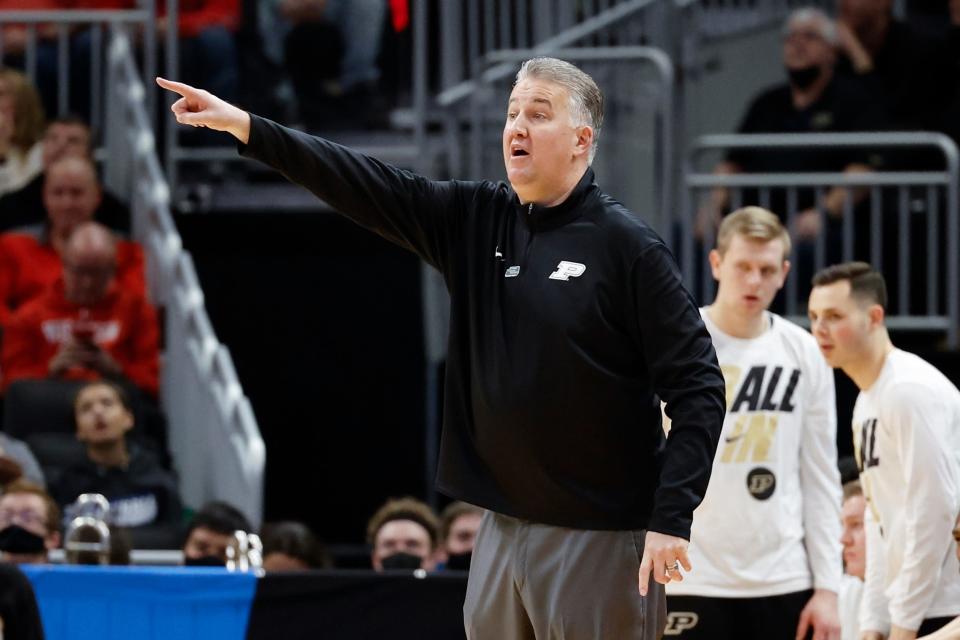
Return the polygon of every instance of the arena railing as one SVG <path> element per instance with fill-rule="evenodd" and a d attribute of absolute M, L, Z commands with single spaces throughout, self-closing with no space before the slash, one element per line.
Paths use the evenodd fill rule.
<path fill-rule="evenodd" d="M 893 329 L 945 332 L 947 346 L 953 350 L 960 346 L 960 204 L 960 155 L 954 142 L 943 134 L 928 132 L 892 132 L 886 133 L 760 134 L 707 135 L 696 139 L 688 152 L 681 206 L 674 238 L 684 275 L 701 304 L 712 300 L 714 285 L 706 255 L 715 242 L 713 225 L 703 225 L 702 238 L 696 239 L 696 216 L 711 217 L 711 190 L 727 189 L 729 210 L 748 203 L 768 207 L 779 198 L 786 210 L 777 212 L 792 229 L 799 213 L 800 197 L 810 198 L 821 219 L 821 231 L 812 243 L 794 242 L 793 263 L 785 288 L 785 314 L 804 324 L 805 296 L 811 272 L 796 268 L 800 252 L 807 251 L 814 270 L 824 267 L 828 260 L 864 260 L 883 270 L 891 288 L 886 324 Z M 862 153 L 898 153 L 938 152 L 942 169 L 901 171 L 715 174 L 708 168 L 698 168 L 707 154 L 736 149 L 789 152 L 814 148 L 858 150 Z M 824 196 L 834 187 L 847 189 L 838 231 L 833 224 L 833 231 L 822 206 Z"/>
<path fill-rule="evenodd" d="M 217 340 L 204 306 L 204 297 L 191 258 L 184 249 L 169 209 L 170 191 L 161 171 L 145 102 L 146 90 L 135 65 L 129 36 L 115 28 L 108 51 L 107 98 L 109 128 L 107 132 L 108 172 L 116 183 L 125 183 L 134 220 L 134 237 L 142 241 L 147 252 L 151 291 L 155 301 L 165 309 L 165 352 L 162 372 L 161 401 L 169 423 L 169 442 L 179 476 L 184 503 L 195 508 L 212 499 L 226 500 L 241 509 L 254 523 L 262 517 L 263 481 L 266 452 L 250 402 L 244 395 L 228 350 Z"/>
<path fill-rule="evenodd" d="M 56 115 L 63 115 L 76 108 L 70 104 L 72 48 L 82 36 L 84 40 L 84 53 L 89 53 L 89 111 L 91 128 L 97 132 L 105 127 L 104 115 L 105 107 L 101 100 L 105 93 L 104 82 L 104 53 L 108 31 L 117 26 L 129 26 L 137 28 L 141 37 L 142 68 L 145 77 L 153 77 L 157 68 L 157 49 L 155 0 L 135 0 L 136 7 L 128 10 L 0 10 L 0 65 L 11 55 L 3 45 L 3 28 L 13 25 L 24 25 L 26 36 L 23 52 L 23 71 L 35 81 L 41 71 L 39 61 L 44 45 L 53 43 L 41 37 L 39 31 L 47 25 L 56 31 L 56 46 L 50 50 L 56 52 Z M 154 104 L 157 88 L 149 85 L 146 89 L 147 105 Z"/>

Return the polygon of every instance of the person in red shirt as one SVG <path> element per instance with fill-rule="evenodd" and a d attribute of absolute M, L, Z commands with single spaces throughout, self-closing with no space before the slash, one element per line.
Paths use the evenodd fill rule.
<path fill-rule="evenodd" d="M 49 166 L 44 184 L 43 199 L 48 215 L 48 223 L 38 234 L 8 233 L 0 235 L 0 327 L 8 322 L 10 314 L 26 303 L 42 294 L 44 290 L 60 277 L 62 252 L 67 240 L 78 225 L 92 220 L 101 200 L 102 194 L 92 161 L 87 157 L 69 156 Z M 135 243 L 121 240 L 116 247 L 116 280 L 120 287 L 144 295 L 146 289 L 142 248 Z"/>
<path fill-rule="evenodd" d="M 44 378 L 128 380 L 155 398 L 159 382 L 159 335 L 155 310 L 141 293 L 120 286 L 115 277 L 118 261 L 117 243 L 107 228 L 87 221 L 76 228 L 64 248 L 62 276 L 44 294 L 23 306 L 12 315 L 4 331 L 0 365 L 3 371 L 3 391 L 15 380 Z"/>

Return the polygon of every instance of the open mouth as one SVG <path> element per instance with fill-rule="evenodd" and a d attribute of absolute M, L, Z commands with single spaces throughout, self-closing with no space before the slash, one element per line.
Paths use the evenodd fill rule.
<path fill-rule="evenodd" d="M 511 151 L 511 157 L 522 157 L 529 156 L 528 152 L 522 149 L 518 148 L 512 148 Z"/>

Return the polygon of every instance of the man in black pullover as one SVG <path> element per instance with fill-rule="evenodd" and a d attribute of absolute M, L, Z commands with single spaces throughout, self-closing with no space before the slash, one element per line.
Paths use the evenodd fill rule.
<path fill-rule="evenodd" d="M 476 542 L 464 612 L 470 640 L 583 639 L 659 639 L 666 619 L 662 585 L 690 570 L 686 551 L 693 511 L 705 492 L 724 415 L 724 383 L 708 333 L 667 248 L 651 228 L 597 187 L 590 165 L 602 119 L 602 95 L 591 77 L 564 61 L 538 57 L 523 64 L 510 97 L 503 134 L 503 152 L 509 183 L 429 181 L 325 140 L 293 131 L 245 112 L 203 91 L 159 78 L 159 84 L 182 95 L 172 108 L 179 122 L 229 132 L 240 141 L 240 153 L 261 160 L 307 188 L 359 224 L 418 254 L 442 273 L 451 295 L 451 322 L 438 487 L 448 495 L 488 509 Z M 660 400 L 666 401 L 673 427 L 668 441 L 660 422 Z"/>

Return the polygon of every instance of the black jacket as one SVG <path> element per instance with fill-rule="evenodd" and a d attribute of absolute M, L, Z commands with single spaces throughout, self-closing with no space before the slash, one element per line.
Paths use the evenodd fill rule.
<path fill-rule="evenodd" d="M 507 515 L 551 525 L 591 529 L 651 529 L 688 538 L 692 512 L 704 495 L 724 415 L 724 384 L 712 344 L 696 306 L 683 286 L 674 260 L 655 231 L 597 188 L 589 169 L 567 201 L 553 208 L 521 205 L 509 185 L 486 182 L 436 182 L 397 169 L 333 143 L 251 116 L 250 142 L 240 152 L 264 162 L 310 190 L 357 223 L 414 252 L 442 272 L 451 295 L 451 317 L 438 488 L 449 495 Z M 666 445 L 661 424 L 660 399 L 668 401 L 674 429 Z"/>

